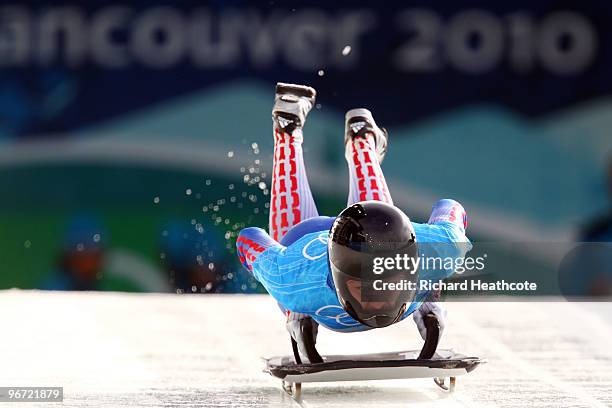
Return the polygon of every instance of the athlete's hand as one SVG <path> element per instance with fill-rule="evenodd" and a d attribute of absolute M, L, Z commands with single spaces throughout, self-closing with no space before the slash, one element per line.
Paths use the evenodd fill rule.
<path fill-rule="evenodd" d="M 437 317 L 439 324 L 439 335 L 441 339 L 445 327 L 446 319 L 447 312 L 440 303 L 426 301 L 413 314 L 413 318 L 416 324 L 420 334 L 424 341 L 425 340 L 427 331 L 425 324 L 424 319 L 427 314 L 432 313 Z"/>
<path fill-rule="evenodd" d="M 309 319 L 312 323 L 312 331 L 313 341 L 315 344 L 318 332 L 318 323 L 306 314 L 292 312 L 288 312 L 286 326 L 287 330 L 291 336 L 296 342 L 298 346 L 298 349 L 304 361 L 308 361 L 306 347 L 305 347 L 302 327 L 304 320 Z"/>

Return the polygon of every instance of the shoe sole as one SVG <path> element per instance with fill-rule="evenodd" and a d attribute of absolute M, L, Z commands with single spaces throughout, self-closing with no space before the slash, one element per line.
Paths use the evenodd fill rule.
<path fill-rule="evenodd" d="M 293 84 L 285 83 L 280 83 L 280 82 L 276 84 L 276 94 L 292 94 L 300 97 L 315 98 L 316 96 L 316 92 L 314 88 L 308 86 L 302 85 Z"/>

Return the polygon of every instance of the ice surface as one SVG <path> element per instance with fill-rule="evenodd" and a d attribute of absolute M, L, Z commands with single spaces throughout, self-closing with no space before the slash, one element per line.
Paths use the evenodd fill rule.
<path fill-rule="evenodd" d="M 0 309 L 2 316 L 0 386 L 64 386 L 64 406 L 86 407 L 151 406 L 255 407 L 298 406 L 281 392 L 279 381 L 263 373 L 260 357 L 291 353 L 283 317 L 270 297 L 262 295 L 141 295 L 110 293 L 70 293 L 9 290 L 0 292 Z M 451 347 L 463 353 L 487 358 L 489 363 L 458 379 L 456 392 L 450 395 L 437 388 L 431 380 L 408 380 L 331 384 L 304 384 L 302 406 L 315 407 L 411 406 L 418 407 L 547 407 L 554 406 L 573 407 L 612 406 L 612 303 L 465 303 L 447 304 L 450 318 L 440 347 Z M 355 353 L 420 348 L 421 342 L 413 323 L 409 320 L 392 327 L 363 333 L 343 334 L 320 330 L 318 348 L 323 353 Z"/>

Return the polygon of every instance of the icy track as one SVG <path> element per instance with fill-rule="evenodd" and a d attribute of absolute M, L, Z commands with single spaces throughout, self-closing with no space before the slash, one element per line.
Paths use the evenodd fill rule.
<path fill-rule="evenodd" d="M 291 353 L 282 315 L 269 296 L 143 295 L 108 293 L 70 293 L 9 290 L 0 292 L 0 309 L 2 316 L 0 386 L 64 386 L 64 406 L 85 407 L 155 406 L 177 407 L 196 406 L 286 407 L 299 405 L 281 392 L 279 381 L 263 373 L 260 357 Z M 451 347 L 465 354 L 485 357 L 489 363 L 458 379 L 456 392 L 450 395 L 437 388 L 431 380 L 407 380 L 329 384 L 304 384 L 302 406 L 357 407 L 399 406 L 430 407 L 604 407 L 612 404 L 612 303 L 560 303 L 448 303 L 448 325 L 440 347 Z M 355 353 L 420 348 L 421 342 L 413 322 L 409 319 L 390 328 L 355 334 L 341 334 L 320 330 L 318 348 L 323 353 Z M 59 406 L 59 403 L 42 403 L 38 406 Z"/>

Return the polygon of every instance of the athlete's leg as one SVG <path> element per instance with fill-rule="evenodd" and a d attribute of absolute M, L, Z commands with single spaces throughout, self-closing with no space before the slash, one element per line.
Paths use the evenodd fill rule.
<path fill-rule="evenodd" d="M 393 204 L 380 163 L 386 152 L 387 138 L 386 132 L 377 127 L 370 112 L 365 109 L 354 109 L 346 113 L 345 146 L 345 157 L 348 163 L 350 183 L 348 201 L 349 206 L 359 201 L 372 200 L 377 200 Z"/>
<path fill-rule="evenodd" d="M 303 138 L 302 129 L 306 116 L 314 104 L 315 92 L 311 87 L 278 83 L 276 90 L 276 100 L 273 113 L 274 150 L 269 225 L 270 235 L 279 242 L 291 227 L 304 220 L 318 215 L 315 203 L 308 182 L 304 163 L 302 146 Z"/>

